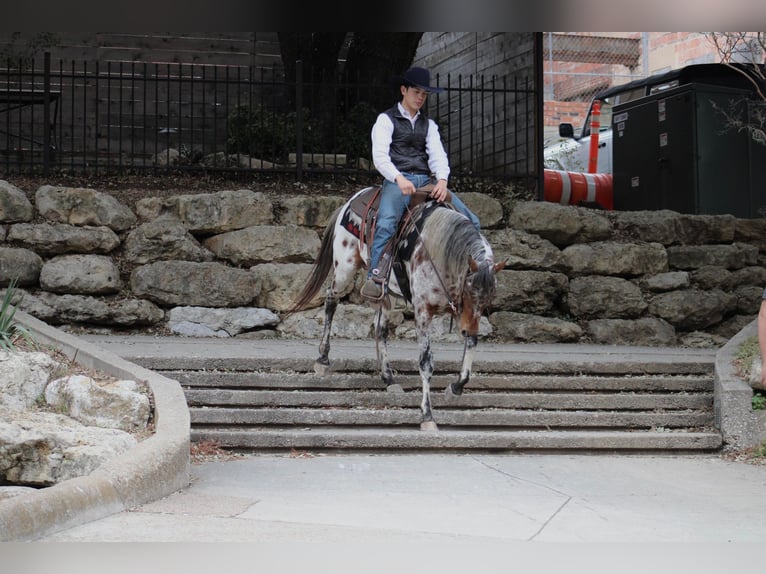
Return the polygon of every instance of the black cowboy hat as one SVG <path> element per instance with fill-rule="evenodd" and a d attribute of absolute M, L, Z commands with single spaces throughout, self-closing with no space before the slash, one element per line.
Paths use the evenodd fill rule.
<path fill-rule="evenodd" d="M 411 67 L 401 76 L 394 76 L 393 81 L 397 86 L 404 85 L 410 87 L 412 86 L 417 87 L 431 93 L 440 93 L 444 91 L 444 89 L 438 87 L 430 86 L 430 73 L 427 69 L 419 67 Z"/>

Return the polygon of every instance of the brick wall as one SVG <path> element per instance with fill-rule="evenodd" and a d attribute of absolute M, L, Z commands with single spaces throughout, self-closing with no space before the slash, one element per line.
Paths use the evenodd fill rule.
<path fill-rule="evenodd" d="M 565 122 L 572 123 L 576 132 L 582 126 L 590 104 L 586 102 L 566 102 L 546 100 L 544 103 L 544 125 L 549 126 L 556 126 L 560 123 Z"/>

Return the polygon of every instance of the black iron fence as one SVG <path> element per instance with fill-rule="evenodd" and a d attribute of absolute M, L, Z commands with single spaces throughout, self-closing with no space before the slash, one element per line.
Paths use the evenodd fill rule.
<path fill-rule="evenodd" d="M 294 81 L 287 81 L 282 69 L 194 64 L 144 62 L 52 62 L 47 53 L 42 62 L 23 65 L 8 61 L 0 70 L 0 171 L 7 173 L 47 174 L 53 172 L 94 175 L 133 172 L 192 171 L 246 173 L 294 173 L 299 182 L 307 173 L 372 173 L 369 131 L 378 111 L 370 102 L 380 100 L 380 93 L 391 93 L 390 86 L 365 85 L 336 79 L 306 82 L 299 63 Z M 438 81 L 447 90 L 428 99 L 429 112 L 439 124 L 450 158 L 453 175 L 500 180 L 523 180 L 532 186 L 537 176 L 535 133 L 535 95 L 533 79 L 441 76 Z"/>

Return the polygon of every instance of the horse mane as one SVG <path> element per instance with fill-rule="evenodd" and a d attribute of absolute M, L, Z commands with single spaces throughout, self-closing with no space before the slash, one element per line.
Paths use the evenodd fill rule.
<path fill-rule="evenodd" d="M 493 256 L 490 246 L 468 218 L 456 211 L 442 208 L 433 210 L 427 217 L 424 222 L 421 234 L 425 246 L 430 256 L 435 263 L 443 266 L 446 272 L 446 276 L 455 278 L 461 285 L 469 271 L 468 264 L 471 258 L 480 265 L 475 278 L 477 285 L 489 287 L 494 284 L 494 276 L 492 265 L 482 264 L 488 261 L 492 262 Z"/>

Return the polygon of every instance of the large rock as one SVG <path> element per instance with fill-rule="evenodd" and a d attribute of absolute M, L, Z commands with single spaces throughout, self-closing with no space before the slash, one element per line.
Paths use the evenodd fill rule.
<path fill-rule="evenodd" d="M 623 278 L 593 275 L 595 276 L 576 277 L 569 281 L 569 287 L 564 303 L 565 308 L 576 318 L 639 318 L 648 306 L 639 287 L 635 284 Z"/>
<path fill-rule="evenodd" d="M 515 204 L 509 218 L 509 227 L 522 230 L 539 236 L 560 247 L 574 243 L 598 241 L 609 239 L 612 235 L 612 224 L 606 215 L 595 210 L 557 204 L 543 201 L 544 202 L 519 202 Z"/>
<path fill-rule="evenodd" d="M 22 224 L 11 225 L 7 236 L 7 240 L 21 243 L 39 254 L 47 256 L 68 253 L 93 253 L 106 254 L 115 249 L 120 243 L 120 239 L 113 230 L 105 226 L 91 227 L 79 227 L 71 225 L 58 223 L 52 224 Z"/>
<path fill-rule="evenodd" d="M 514 311 L 539 314 L 551 311 L 567 291 L 569 281 L 566 275 L 559 273 L 545 271 L 525 270 L 502 270 L 497 275 L 497 292 L 491 307 L 496 310 Z"/>
<path fill-rule="evenodd" d="M 573 245 L 566 247 L 562 253 L 562 264 L 566 266 L 571 275 L 601 275 L 634 276 L 662 273 L 668 271 L 668 261 L 665 249 L 660 243 L 636 244 L 622 243 L 607 241 Z"/>
<path fill-rule="evenodd" d="M 191 232 L 201 234 L 215 234 L 244 228 L 253 225 L 265 225 L 274 223 L 273 204 L 266 194 L 245 189 L 239 190 L 227 190 L 207 194 L 203 193 L 173 196 L 162 200 L 153 198 L 145 199 L 138 202 L 137 209 L 143 220 L 149 220 L 164 214 L 172 214 Z"/>
<path fill-rule="evenodd" d="M 216 235 L 205 240 L 202 244 L 219 258 L 240 266 L 250 266 L 263 263 L 287 263 L 312 262 L 321 248 L 321 241 L 317 232 L 303 227 L 292 225 L 282 226 L 252 226 L 244 229 Z"/>
<path fill-rule="evenodd" d="M 322 229 L 326 227 L 335 211 L 345 203 L 347 197 L 333 196 L 300 195 L 282 198 L 279 202 L 280 213 L 279 220 L 281 224 L 289 224 Z"/>
<path fill-rule="evenodd" d="M 0 350 L 0 405 L 15 410 L 22 410 L 31 408 L 43 398 L 46 386 L 51 376 L 61 365 L 48 354 L 43 352 L 31 352 L 19 353 Z"/>
<path fill-rule="evenodd" d="M 635 240 L 660 243 L 665 246 L 680 244 L 728 243 L 734 241 L 736 219 L 729 215 L 719 215 L 715 216 L 705 215 L 683 214 L 668 210 L 656 211 L 623 211 L 613 212 L 609 215 L 613 221 L 615 232 L 621 236 Z"/>
<path fill-rule="evenodd" d="M 122 287 L 119 270 L 116 264 L 108 255 L 94 255 L 74 254 L 72 255 L 62 255 L 54 257 L 44 264 L 40 273 L 40 284 L 43 289 L 56 293 L 82 294 L 99 295 L 117 293 Z"/>
<path fill-rule="evenodd" d="M 368 306 L 349 304 L 338 306 L 334 317 L 331 330 L 331 337 L 335 338 L 356 339 L 370 339 L 374 337 L 374 325 L 376 310 Z M 306 311 L 299 312 L 286 318 L 277 328 L 279 332 L 303 338 L 319 338 L 323 330 L 325 314 L 323 309 L 314 309 Z"/>
<path fill-rule="evenodd" d="M 528 314 L 504 311 L 499 311 L 490 315 L 489 320 L 494 328 L 495 336 L 503 341 L 526 343 L 571 343 L 576 342 L 581 338 L 583 331 L 581 327 L 575 323 L 554 317 L 546 317 Z"/>
<path fill-rule="evenodd" d="M 38 283 L 39 277 L 43 264 L 43 260 L 38 254 L 31 250 L 23 248 L 4 247 L 0 247 L 0 286 L 8 286 L 14 278 L 18 287 L 34 285 Z"/>
<path fill-rule="evenodd" d="M 682 245 L 667 247 L 668 263 L 673 267 L 679 269 L 695 269 L 707 265 L 720 266 L 730 270 L 755 265 L 758 260 L 758 250 L 755 246 L 740 244 L 723 244 L 719 245 Z"/>
<path fill-rule="evenodd" d="M 152 415 L 148 386 L 132 381 L 97 380 L 83 375 L 69 375 L 70 366 L 43 352 L 14 352 L 0 351 L 0 484 L 10 483 L 19 486 L 50 486 L 59 482 L 89 474 L 106 462 L 136 445 L 138 440 L 130 431 L 145 433 Z"/>
<path fill-rule="evenodd" d="M 142 299 L 113 297 L 106 299 L 80 295 L 58 295 L 47 292 L 30 293 L 26 291 L 18 307 L 24 311 L 46 322 L 57 325 L 69 323 L 82 323 L 122 327 L 139 327 L 157 324 L 165 318 L 164 311 L 150 301 Z"/>
<path fill-rule="evenodd" d="M 650 314 L 663 319 L 681 331 L 703 330 L 722 321 L 724 317 L 735 311 L 737 307 L 737 298 L 732 294 L 717 290 L 708 292 L 695 289 L 686 289 L 659 294 L 653 298 L 649 304 L 648 310 Z"/>
<path fill-rule="evenodd" d="M 482 193 L 474 192 L 458 192 L 456 193 L 463 202 L 479 219 L 483 230 L 498 227 L 502 224 L 504 217 L 502 205 L 497 199 Z"/>
<path fill-rule="evenodd" d="M 9 223 L 30 221 L 34 215 L 34 208 L 24 192 L 5 180 L 0 180 L 0 222 L 7 222 Z"/>
<path fill-rule="evenodd" d="M 242 307 L 228 309 L 186 306 L 172 308 L 169 313 L 168 327 L 173 332 L 180 335 L 189 336 L 232 337 L 244 332 L 255 329 L 276 326 L 279 322 L 279 316 L 270 310 L 263 308 Z"/>
<path fill-rule="evenodd" d="M 138 440 L 130 434 L 120 430 L 86 426 L 65 415 L 49 412 L 9 411 L 0 406 L 0 480 L 20 485 L 49 486 L 73 478 L 88 475 L 104 463 L 135 446 Z"/>
<path fill-rule="evenodd" d="M 259 306 L 279 311 L 288 311 L 297 299 L 300 292 L 306 284 L 313 266 L 308 263 L 266 263 L 254 266 L 250 270 L 261 283 L 261 289 L 254 302 Z M 326 287 L 331 279 L 327 278 L 325 285 L 319 291 L 312 301 L 308 304 L 306 308 L 317 307 L 324 303 Z M 354 285 L 347 287 L 347 291 L 339 294 L 340 298 L 347 295 Z"/>
<path fill-rule="evenodd" d="M 704 265 L 704 266 L 685 272 L 690 275 L 691 282 L 690 286 L 707 291 L 715 289 L 728 290 L 732 289 L 732 272 L 724 267 L 717 265 Z"/>
<path fill-rule="evenodd" d="M 599 319 L 588 321 L 586 327 L 586 332 L 594 344 L 611 345 L 656 346 L 673 346 L 677 344 L 676 332 L 672 325 L 661 319 L 650 317 L 645 317 L 636 320 L 614 319 Z"/>
<path fill-rule="evenodd" d="M 77 226 L 105 226 L 118 232 L 127 230 L 137 222 L 137 217 L 130 208 L 111 195 L 87 188 L 74 188 L 45 185 L 39 188 L 34 196 L 37 209 L 41 216 L 52 222 L 69 224 Z"/>
<path fill-rule="evenodd" d="M 190 234 L 181 222 L 174 215 L 166 215 L 140 225 L 129 233 L 124 243 L 124 254 L 127 260 L 135 264 L 141 265 L 157 261 L 164 260 L 211 261 L 215 258 L 213 253 L 201 246 L 196 238 Z"/>
<path fill-rule="evenodd" d="M 45 389 L 45 400 L 48 405 L 87 426 L 119 429 L 127 432 L 143 430 L 148 426 L 151 411 L 148 389 L 131 380 L 97 381 L 87 375 L 71 375 L 49 382 Z"/>
<path fill-rule="evenodd" d="M 249 305 L 259 293 L 260 285 L 252 273 L 216 262 L 165 261 L 148 264 L 136 268 L 131 275 L 131 289 L 137 296 L 146 298 L 158 304 L 172 306 L 185 305 L 205 307 L 237 307 Z"/>
<path fill-rule="evenodd" d="M 562 257 L 562 251 L 548 240 L 527 232 L 513 229 L 504 229 L 500 230 L 488 230 L 485 235 L 492 246 L 496 261 L 506 261 L 506 269 L 535 269 L 558 270 Z"/>

